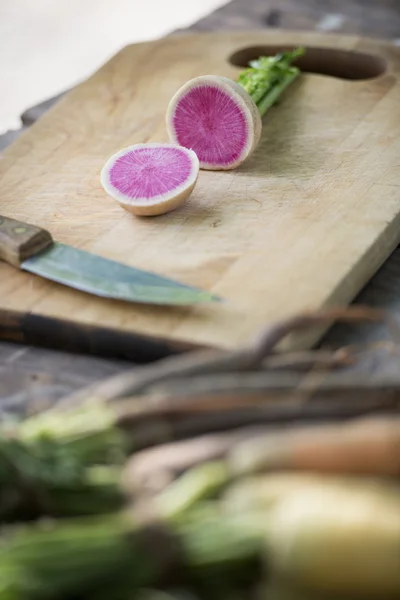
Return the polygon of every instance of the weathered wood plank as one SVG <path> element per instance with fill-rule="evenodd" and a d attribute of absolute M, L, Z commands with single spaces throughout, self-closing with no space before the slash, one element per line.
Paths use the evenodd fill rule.
<path fill-rule="evenodd" d="M 360 304 L 389 311 L 398 320 L 400 326 L 400 247 L 398 247 L 353 302 Z M 387 328 L 380 323 L 372 323 L 354 326 L 342 325 L 335 325 L 328 334 L 323 341 L 323 345 L 329 345 L 337 347 L 349 344 L 353 344 L 372 343 L 380 340 L 385 341 L 391 341 L 393 332 L 387 330 Z"/>
<path fill-rule="evenodd" d="M 398 39 L 400 35 L 400 12 L 397 0 L 281 0 L 277 2 L 273 0 L 233 0 L 232 2 L 194 24 L 190 29 L 198 31 L 213 31 L 223 29 L 247 29 L 273 27 L 292 29 L 314 30 L 315 29 L 390 39 Z"/>
<path fill-rule="evenodd" d="M 31 411 L 51 405 L 64 396 L 92 383 L 132 367 L 131 363 L 88 356 L 15 344 L 11 343 L 0 343 L 0 419 L 2 414 L 26 414 Z"/>

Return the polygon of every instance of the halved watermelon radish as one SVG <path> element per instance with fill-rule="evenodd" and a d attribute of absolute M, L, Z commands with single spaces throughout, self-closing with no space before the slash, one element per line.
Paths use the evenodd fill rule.
<path fill-rule="evenodd" d="M 173 210 L 184 203 L 194 189 L 199 173 L 199 161 L 194 151 L 177 145 L 173 143 L 139 143 L 120 150 L 109 158 L 101 172 L 101 183 L 106 192 L 120 203 L 123 208 L 137 215 L 144 216 L 150 216 L 159 215 Z"/>
<path fill-rule="evenodd" d="M 179 89 L 170 101 L 167 112 L 167 128 L 170 140 L 182 146 L 193 149 L 197 154 L 201 168 L 213 170 L 223 170 L 232 169 L 241 164 L 252 152 L 258 144 L 262 128 L 261 116 L 255 103 L 247 92 L 237 83 L 225 77 L 208 75 L 192 79 Z"/>
<path fill-rule="evenodd" d="M 292 51 L 264 57 L 250 62 L 250 66 L 240 73 L 237 81 L 222 76 L 206 75 L 195 77 L 184 84 L 172 97 L 167 108 L 166 123 L 170 141 L 196 151 L 201 169 L 218 170 L 234 169 L 244 162 L 252 153 L 259 143 L 262 127 L 262 119 L 266 111 L 272 106 L 287 87 L 300 73 L 299 68 L 290 64 L 304 52 L 304 48 L 298 48 Z"/>

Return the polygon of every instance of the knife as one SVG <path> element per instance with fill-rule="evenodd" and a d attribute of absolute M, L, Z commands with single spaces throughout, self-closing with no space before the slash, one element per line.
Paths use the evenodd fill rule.
<path fill-rule="evenodd" d="M 81 291 L 104 297 L 132 302 L 165 305 L 188 305 L 206 302 L 217 302 L 221 299 L 205 291 L 156 274 L 113 261 L 61 243 L 54 241 L 50 232 L 34 225 L 9 218 L 0 215 L 0 259 L 17 268 Z"/>

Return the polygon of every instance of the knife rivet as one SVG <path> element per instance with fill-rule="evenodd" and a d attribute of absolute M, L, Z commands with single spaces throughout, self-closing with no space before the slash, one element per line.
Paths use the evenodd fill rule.
<path fill-rule="evenodd" d="M 16 227 L 15 229 L 14 227 L 14 232 L 18 234 L 22 234 L 26 232 L 26 228 L 24 227 Z"/>

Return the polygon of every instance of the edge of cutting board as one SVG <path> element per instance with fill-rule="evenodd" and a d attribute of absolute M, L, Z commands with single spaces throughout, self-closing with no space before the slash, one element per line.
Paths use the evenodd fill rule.
<path fill-rule="evenodd" d="M 208 347 L 177 340 L 160 337 L 134 333 L 109 327 L 74 322 L 67 319 L 60 319 L 33 313 L 5 310 L 0 309 L 0 341 L 36 346 L 44 348 L 113 359 L 131 361 L 138 364 L 156 361 L 174 355 L 178 355 L 195 350 L 206 350 Z"/>

